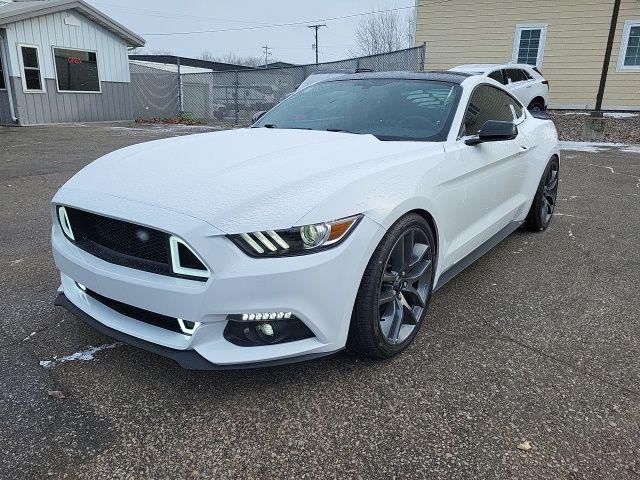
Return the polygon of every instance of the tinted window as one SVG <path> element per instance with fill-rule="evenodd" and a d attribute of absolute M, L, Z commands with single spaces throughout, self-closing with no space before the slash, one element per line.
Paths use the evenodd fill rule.
<path fill-rule="evenodd" d="M 640 66 L 640 26 L 634 26 L 629 29 L 629 35 L 627 43 L 627 49 L 625 53 L 624 62 L 624 66 Z"/>
<path fill-rule="evenodd" d="M 534 29 L 522 29 L 520 32 L 520 38 L 518 46 L 518 52 L 517 63 L 522 63 L 532 65 L 536 65 L 539 52 L 541 36 L 541 29 L 536 28 Z"/>
<path fill-rule="evenodd" d="M 371 134 L 383 140 L 407 140 L 440 141 L 446 139 L 462 88 L 457 84 L 425 80 L 395 79 L 358 79 L 332 81 L 317 83 L 295 94 L 275 107 L 258 121 L 253 127 L 285 128 L 338 131 L 344 131 L 361 134 Z"/>
<path fill-rule="evenodd" d="M 42 90 L 42 83 L 38 58 L 37 48 L 22 46 L 21 48 L 21 52 L 23 67 L 23 72 L 24 84 L 27 91 L 31 90 L 35 90 L 39 91 Z"/>
<path fill-rule="evenodd" d="M 506 72 L 508 80 L 512 83 L 514 83 L 522 81 L 527 80 L 527 78 L 524 73 L 523 71 L 524 70 L 512 68 L 514 69 L 506 69 Z"/>
<path fill-rule="evenodd" d="M 54 53 L 58 86 L 59 91 L 99 92 L 100 90 L 96 53 L 87 51 L 54 48 Z"/>
<path fill-rule="evenodd" d="M 488 77 L 493 79 L 504 85 L 508 83 L 504 75 L 504 71 L 502 69 L 491 72 L 488 76 Z"/>
<path fill-rule="evenodd" d="M 522 107 L 511 96 L 499 89 L 488 85 L 481 85 L 474 90 L 467 108 L 462 128 L 461 136 L 472 135 L 477 135 L 480 130 L 485 123 L 490 120 L 507 121 L 513 121 L 522 116 Z"/>
<path fill-rule="evenodd" d="M 5 89 L 6 87 L 5 82 L 4 71 L 3 60 L 1 54 L 0 55 L 0 89 Z"/>

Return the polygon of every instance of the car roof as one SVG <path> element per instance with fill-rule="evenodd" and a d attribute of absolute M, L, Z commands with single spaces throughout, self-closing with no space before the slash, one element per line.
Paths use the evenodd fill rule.
<path fill-rule="evenodd" d="M 393 71 L 389 72 L 370 72 L 338 75 L 325 81 L 359 79 L 395 79 L 418 80 L 426 80 L 437 81 L 460 84 L 473 75 L 464 72 L 442 71 L 416 72 L 404 71 Z"/>
<path fill-rule="evenodd" d="M 504 64 L 466 64 L 457 66 L 451 69 L 452 71 L 463 72 L 477 71 L 486 72 L 496 69 L 509 68 L 532 69 L 533 65 L 514 63 L 506 63 Z"/>

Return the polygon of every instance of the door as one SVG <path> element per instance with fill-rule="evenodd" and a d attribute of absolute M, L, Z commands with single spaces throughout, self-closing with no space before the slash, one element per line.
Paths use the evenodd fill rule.
<path fill-rule="evenodd" d="M 445 262 L 450 265 L 460 260 L 513 221 L 527 202 L 523 189 L 530 144 L 523 123 L 526 117 L 522 106 L 506 92 L 494 86 L 484 84 L 476 87 L 469 100 L 458 141 L 445 147 L 449 158 L 460 177 L 464 177 L 465 189 L 464 207 L 461 211 L 463 228 L 451 243 Z M 518 137 L 513 140 L 481 143 L 475 146 L 465 145 L 464 140 L 470 136 L 476 136 L 487 120 L 510 121 L 520 125 Z"/>
<path fill-rule="evenodd" d="M 522 103 L 526 108 L 533 99 L 534 93 L 532 89 L 534 84 L 533 79 L 529 74 L 520 68 L 509 68 L 505 69 L 507 77 L 507 90 Z"/>

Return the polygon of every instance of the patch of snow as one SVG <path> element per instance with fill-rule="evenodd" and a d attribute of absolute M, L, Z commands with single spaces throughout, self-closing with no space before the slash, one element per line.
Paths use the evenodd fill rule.
<path fill-rule="evenodd" d="M 217 131 L 222 129 L 206 125 L 195 125 L 173 124 L 146 124 L 146 126 L 139 127 L 117 126 L 108 127 L 111 131 L 132 132 L 166 133 L 186 131 L 206 132 L 211 131 Z"/>
<path fill-rule="evenodd" d="M 638 116 L 638 114 L 636 113 L 624 112 L 607 112 L 609 113 L 604 113 L 604 116 L 607 117 L 618 119 L 622 119 L 631 118 Z"/>
<path fill-rule="evenodd" d="M 634 144 L 611 143 L 599 142 L 587 142 L 565 141 L 560 141 L 559 144 L 561 150 L 579 151 L 582 152 L 596 153 L 609 150 L 616 150 L 628 153 L 640 153 L 640 145 Z"/>
<path fill-rule="evenodd" d="M 90 361 L 94 359 L 94 355 L 98 352 L 104 350 L 115 348 L 124 344 L 121 342 L 117 342 L 112 344 L 107 344 L 95 347 L 91 346 L 85 350 L 76 352 L 70 355 L 62 357 L 55 357 L 51 360 L 44 360 L 39 362 L 41 367 L 49 369 L 54 367 L 58 364 L 70 361 Z"/>
<path fill-rule="evenodd" d="M 14 260 L 10 262 L 10 265 L 16 265 L 22 263 L 24 260 L 24 258 L 19 258 L 21 259 Z"/>
<path fill-rule="evenodd" d="M 34 336 L 37 332 L 33 331 L 35 332 L 33 332 L 23 339 L 23 341 L 29 340 L 32 336 Z"/>
<path fill-rule="evenodd" d="M 607 112 L 603 114 L 606 117 L 617 119 L 623 119 L 630 118 L 638 116 L 638 114 L 629 112 Z M 570 112 L 566 112 L 558 113 L 558 115 L 567 116 L 579 115 L 582 116 L 588 116 L 592 114 L 590 112 L 578 111 L 572 111 Z"/>

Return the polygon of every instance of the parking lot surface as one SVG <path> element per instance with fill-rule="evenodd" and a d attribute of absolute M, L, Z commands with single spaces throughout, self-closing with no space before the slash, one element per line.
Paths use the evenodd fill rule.
<path fill-rule="evenodd" d="M 414 344 L 402 355 L 389 361 L 371 361 L 346 353 L 312 362 L 262 370 L 188 373 L 167 359 L 116 343 L 51 304 L 60 281 L 50 253 L 50 198 L 69 177 L 95 158 L 126 145 L 205 129 L 124 125 L 83 125 L 0 129 L 0 380 L 0 478 L 174 478 L 639 478 L 640 467 L 640 154 L 612 149 L 599 152 L 565 151 L 561 163 L 561 180 L 557 211 L 549 231 L 539 234 L 518 231 L 434 295 L 426 321 Z"/>

